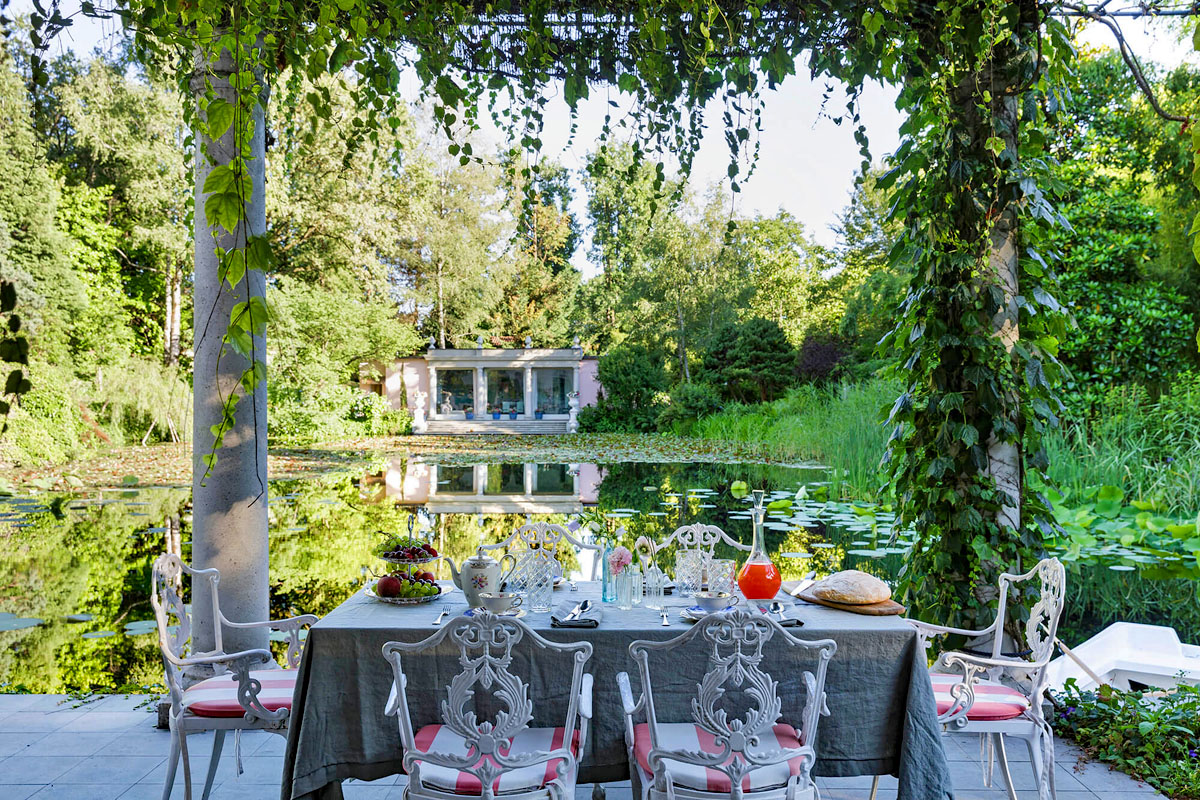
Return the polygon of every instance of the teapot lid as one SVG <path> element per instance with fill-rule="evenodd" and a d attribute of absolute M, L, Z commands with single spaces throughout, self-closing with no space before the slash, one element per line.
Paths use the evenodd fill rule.
<path fill-rule="evenodd" d="M 477 550 L 476 554 L 467 559 L 467 561 L 476 564 L 483 562 L 494 562 L 495 560 L 485 553 L 483 546 L 479 546 Z"/>

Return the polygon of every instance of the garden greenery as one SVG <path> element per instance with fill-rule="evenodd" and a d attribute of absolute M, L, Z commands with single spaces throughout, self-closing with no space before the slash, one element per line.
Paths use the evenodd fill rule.
<path fill-rule="evenodd" d="M 201 143 L 231 136 L 236 145 L 231 161 L 215 165 L 206 182 L 205 220 L 217 231 L 246 231 L 246 200 L 255 191 L 247 165 L 254 136 L 254 113 L 273 77 L 289 67 L 293 80 L 271 89 L 292 103 L 301 80 L 335 73 L 354 85 L 362 114 L 349 125 L 350 140 L 374 139 L 396 122 L 400 71 L 413 69 L 455 156 L 464 164 L 478 159 L 467 139 L 487 111 L 527 157 L 513 160 L 526 186 L 534 186 L 546 99 L 557 87 L 572 110 L 596 85 L 613 85 L 634 102 L 630 114 L 605 119 L 598 152 L 618 134 L 634 139 L 634 172 L 650 151 L 673 152 L 686 179 L 700 142 L 706 102 L 720 101 L 733 189 L 753 169 L 764 89 L 794 73 L 798 57 L 805 57 L 811 72 L 845 82 L 847 119 L 869 167 L 868 142 L 856 108 L 860 90 L 872 78 L 902 86 L 899 105 L 907 115 L 893 169 L 878 182 L 882 190 L 894 187 L 896 213 L 907 228 L 893 260 L 910 263 L 914 277 L 898 324 L 885 344 L 901 357 L 897 376 L 905 387 L 893 410 L 888 471 L 905 520 L 920 532 L 903 580 L 906 601 L 923 617 L 963 626 L 987 617 L 996 572 L 1026 569 L 1037 556 L 1050 511 L 1037 493 L 1047 465 L 1041 435 L 1057 421 L 1056 354 L 1063 328 L 1049 267 L 1034 246 L 1037 227 L 1058 222 L 1041 189 L 1048 169 L 1047 120 L 1062 104 L 1061 88 L 1072 54 L 1065 25 L 1034 0 L 884 0 L 869 4 L 839 0 L 820 5 L 744 0 L 656 0 L 616 3 L 440 0 L 379 3 L 368 0 L 196 0 L 114 0 L 114 6 L 83 3 L 85 14 L 118 14 L 133 31 L 145 58 L 174 65 L 181 85 L 199 89 L 193 124 Z M 258 341 L 269 318 L 264 298 L 250 294 L 227 322 L 225 344 L 249 363 L 241 382 L 247 394 L 266 376 Z M 271 266 L 270 243 L 265 237 L 242 235 L 238 245 L 219 251 L 223 281 L 251 289 L 250 274 Z M 55 12 L 34 15 L 35 47 L 68 22 Z M 328 117 L 329 97 L 318 82 L 302 99 Z M 234 416 L 238 393 L 226 399 L 224 421 L 213 429 L 217 449 Z M 657 163 L 654 188 L 664 187 L 665 166 Z"/>

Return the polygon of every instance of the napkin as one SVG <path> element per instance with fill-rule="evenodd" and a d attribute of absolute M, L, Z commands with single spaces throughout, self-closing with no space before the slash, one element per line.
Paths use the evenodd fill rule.
<path fill-rule="evenodd" d="M 776 622 L 782 627 L 799 627 L 803 626 L 803 621 L 797 618 L 787 617 L 787 613 L 786 608 L 783 612 L 785 618 L 781 621 L 778 615 L 770 612 L 763 607 L 758 607 L 759 611 L 772 620 Z"/>
<path fill-rule="evenodd" d="M 565 619 L 579 603 L 568 603 L 556 608 L 551 617 L 551 627 L 562 628 L 598 628 L 602 617 L 601 604 L 594 600 L 590 607 L 580 615 L 570 620 Z"/>

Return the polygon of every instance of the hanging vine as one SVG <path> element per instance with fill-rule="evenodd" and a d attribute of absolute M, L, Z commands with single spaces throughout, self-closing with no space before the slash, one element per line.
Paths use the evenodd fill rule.
<path fill-rule="evenodd" d="M 807 63 L 812 76 L 829 75 L 847 86 L 844 112 L 867 166 L 872 158 L 857 103 L 865 81 L 878 79 L 901 87 L 902 142 L 880 187 L 894 187 L 896 214 L 907 228 L 892 258 L 914 265 L 915 277 L 887 346 L 902 358 L 897 372 L 906 387 L 888 417 L 893 433 L 885 466 L 904 521 L 916 527 L 919 538 L 901 580 L 907 601 L 921 617 L 967 626 L 986 615 L 997 572 L 1027 567 L 1039 554 L 1043 527 L 1052 523 L 1039 491 L 1046 479 L 1042 433 L 1058 420 L 1056 347 L 1063 325 L 1047 255 L 1037 251 L 1039 227 L 1058 223 L 1047 196 L 1046 119 L 1061 107 L 1072 51 L 1068 33 L 1053 7 L 1028 0 L 832 0 L 820 4 L 735 0 L 658 0 L 597 3 L 538 0 L 369 2 L 365 0 L 115 0 L 110 7 L 84 2 L 84 14 L 119 15 L 134 33 L 144 60 L 171 64 L 186 85 L 199 65 L 204 78 L 195 128 L 206 140 L 232 134 L 236 156 L 213 169 L 204 185 L 206 222 L 234 236 L 236 245 L 220 252 L 222 277 L 232 288 L 241 282 L 248 297 L 224 323 L 226 345 L 250 363 L 240 383 L 247 393 L 267 377 L 258 344 L 270 314 L 262 297 L 253 295 L 247 274 L 270 268 L 270 242 L 247 232 L 246 199 L 259 191 L 247 169 L 255 110 L 274 74 L 307 75 L 315 88 L 302 99 L 327 119 L 331 100 L 316 78 L 333 74 L 353 85 L 361 112 L 345 134 L 355 143 L 399 122 L 397 89 L 402 71 L 411 70 L 460 163 L 480 160 L 467 139 L 486 113 L 528 157 L 516 160 L 524 186 L 534 187 L 548 97 L 557 91 L 573 113 L 599 84 L 614 88 L 632 105 L 627 114 L 605 117 L 597 152 L 616 135 L 633 140 L 635 154 L 670 152 L 687 178 L 704 131 L 706 102 L 719 98 L 734 185 L 755 167 L 764 93 Z M 220 97 L 207 71 L 225 55 L 236 63 L 229 76 L 233 102 Z M 235 419 L 238 392 L 229 395 L 215 445 Z M 35 28 L 50 30 L 64 23 L 56 8 L 35 20 Z M 281 104 L 298 102 L 299 77 L 282 87 Z"/>

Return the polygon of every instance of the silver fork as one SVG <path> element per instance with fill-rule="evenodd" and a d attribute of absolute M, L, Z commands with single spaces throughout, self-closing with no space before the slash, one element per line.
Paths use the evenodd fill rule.
<path fill-rule="evenodd" d="M 436 626 L 440 625 L 446 615 L 450 610 L 450 606 L 444 606 L 441 611 L 441 612 L 432 624 Z"/>

